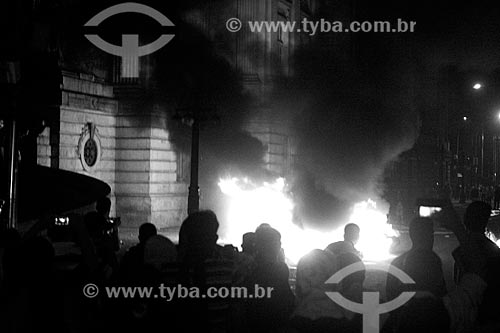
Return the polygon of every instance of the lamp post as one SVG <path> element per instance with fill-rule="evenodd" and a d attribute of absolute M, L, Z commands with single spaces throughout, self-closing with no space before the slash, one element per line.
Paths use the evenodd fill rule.
<path fill-rule="evenodd" d="M 199 197 L 200 199 L 199 190 L 198 172 L 199 168 L 199 133 L 200 129 L 199 124 L 199 120 L 195 117 L 193 119 L 192 126 L 191 149 L 190 177 L 190 181 L 188 199 L 188 215 L 193 213 L 199 210 Z"/>
<path fill-rule="evenodd" d="M 18 143 L 17 124 L 15 119 L 10 119 L 7 126 L 8 134 L 7 157 L 8 181 L 8 228 L 16 228 L 17 224 L 17 186 L 18 156 L 17 145 Z"/>
<path fill-rule="evenodd" d="M 457 136 L 457 140 L 456 149 L 457 158 L 459 158 L 459 150 L 460 142 L 461 130 L 463 126 L 463 124 L 462 125 L 458 130 Z M 468 119 L 465 115 L 462 119 L 463 119 L 463 123 L 464 123 L 466 123 Z"/>
<path fill-rule="evenodd" d="M 215 112 L 215 108 L 206 108 L 195 107 L 191 108 L 186 108 L 178 110 L 183 113 L 177 113 L 173 118 L 189 124 L 191 125 L 191 145 L 190 178 L 190 182 L 188 190 L 188 200 L 187 211 L 188 215 L 193 213 L 199 210 L 200 191 L 199 184 L 199 154 L 200 132 L 200 124 L 207 121 L 218 121 L 219 119 Z"/>

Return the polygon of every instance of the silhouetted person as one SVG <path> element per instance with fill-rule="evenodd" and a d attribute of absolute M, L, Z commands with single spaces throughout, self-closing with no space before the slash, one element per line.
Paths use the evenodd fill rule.
<path fill-rule="evenodd" d="M 447 291 L 442 269 L 442 263 L 440 258 L 433 250 L 434 238 L 433 221 L 429 218 L 417 217 L 411 221 L 409 228 L 409 235 L 412 242 L 411 249 L 394 259 L 391 264 L 407 273 L 416 283 L 416 290 L 430 292 L 437 297 L 441 297 L 445 295 Z M 404 290 L 403 285 L 399 279 L 389 274 L 387 278 L 386 289 L 387 299 L 392 299 L 398 296 Z"/>
<path fill-rule="evenodd" d="M 462 250 L 461 261 L 464 272 L 461 279 L 455 288 L 443 297 L 437 297 L 431 293 L 418 291 L 406 304 L 391 313 L 384 326 L 383 333 L 418 333 L 423 332 L 430 333 L 453 332 L 498 332 L 498 327 L 487 330 L 482 330 L 478 326 L 478 313 L 487 285 L 485 281 L 487 261 L 480 247 L 468 234 L 451 204 L 442 209 L 436 216 L 442 224 L 454 233 Z M 422 270 L 427 269 L 422 266 Z"/>
<path fill-rule="evenodd" d="M 109 279 L 118 273 L 118 261 L 115 252 L 115 248 L 114 244 L 106 234 L 106 224 L 107 222 L 105 216 L 97 212 L 91 212 L 85 215 L 84 222 L 90 238 L 95 248 L 99 263 L 99 269 L 102 273 L 105 280 Z"/>
<path fill-rule="evenodd" d="M 144 254 L 143 256 L 144 264 L 153 267 L 156 271 L 162 272 L 166 264 L 176 262 L 177 258 L 177 250 L 175 246 L 172 241 L 165 237 L 161 235 L 153 235 L 146 240 L 144 244 Z"/>
<path fill-rule="evenodd" d="M 298 303 L 291 320 L 293 327 L 300 332 L 360 332 L 361 328 L 359 318 L 353 321 L 355 315 L 331 300 L 325 293 L 325 281 L 333 275 L 336 271 L 353 263 L 359 261 L 358 257 L 351 253 L 344 253 L 337 257 L 327 251 L 314 250 L 302 257 L 297 265 L 296 286 L 296 295 Z M 364 279 L 364 272 L 357 272 L 350 276 L 351 280 L 346 278 L 343 282 L 340 291 L 344 294 L 355 295 L 358 302 L 360 297 L 362 286 Z"/>
<path fill-rule="evenodd" d="M 241 248 L 242 246 L 242 253 L 246 254 L 250 256 L 254 256 L 255 252 L 255 233 L 253 232 L 248 232 L 243 235 L 242 243 Z"/>
<path fill-rule="evenodd" d="M 286 258 L 285 253 L 283 248 L 280 248 L 280 251 L 278 255 L 278 260 L 284 263 L 286 263 Z M 270 224 L 266 223 L 262 223 L 257 227 L 255 232 L 257 232 L 259 230 L 267 228 L 272 228 Z"/>
<path fill-rule="evenodd" d="M 110 211 L 111 207 L 111 200 L 107 197 L 103 197 L 96 202 L 96 211 L 102 215 L 107 218 L 109 218 Z"/>
<path fill-rule="evenodd" d="M 255 232 L 248 232 L 243 235 L 241 247 L 242 247 L 242 252 L 238 253 L 234 256 L 235 268 L 235 283 L 240 284 L 247 278 L 249 274 L 253 269 L 255 262 L 255 256 L 256 252 L 255 245 Z"/>
<path fill-rule="evenodd" d="M 467 208 L 464 217 L 464 225 L 472 241 L 476 244 L 487 261 L 487 273 L 485 277 L 488 285 L 479 313 L 479 319 L 481 323 L 492 322 L 500 322 L 497 309 L 498 301 L 500 298 L 500 250 L 496 244 L 486 237 L 485 232 L 491 213 L 491 206 L 483 202 L 477 201 L 470 204 Z M 466 271 L 463 261 L 464 252 L 460 246 L 454 251 L 453 255 L 455 259 L 455 281 L 459 283 Z"/>
<path fill-rule="evenodd" d="M 112 247 L 114 251 L 118 251 L 120 248 L 120 243 L 118 227 L 119 227 L 119 220 L 110 218 L 111 201 L 108 197 L 104 197 L 99 199 L 96 203 L 96 212 L 103 217 L 105 222 L 104 227 L 104 231 L 105 237 Z"/>
<path fill-rule="evenodd" d="M 246 282 L 247 290 L 254 290 L 256 285 L 266 289 L 273 288 L 270 297 L 248 299 L 246 303 L 246 314 L 248 322 L 248 330 L 251 332 L 270 332 L 285 326 L 293 309 L 294 297 L 289 285 L 289 271 L 287 265 L 280 259 L 281 253 L 281 236 L 279 232 L 271 227 L 259 227 L 255 233 L 255 242 L 256 250 L 255 267 Z"/>
<path fill-rule="evenodd" d="M 355 254 L 359 257 L 362 256 L 361 252 L 356 249 L 355 246 L 359 240 L 360 234 L 360 229 L 358 225 L 353 223 L 350 223 L 344 226 L 344 240 L 342 241 L 332 243 L 325 249 L 335 255 L 338 255 L 344 253 L 351 253 Z"/>
<path fill-rule="evenodd" d="M 344 228 L 344 241 L 352 243 L 353 247 L 354 247 L 359 240 L 360 234 L 360 230 L 359 226 L 353 223 L 348 223 Z"/>
<path fill-rule="evenodd" d="M 122 260 L 120 267 L 120 271 L 121 279 L 126 282 L 132 282 L 137 281 L 138 277 L 138 273 L 142 268 L 144 264 L 144 247 L 147 240 L 151 237 L 157 235 L 157 230 L 155 225 L 151 223 L 143 223 L 139 228 L 139 236 L 138 234 L 139 243 L 136 245 L 131 247 L 125 254 Z"/>
<path fill-rule="evenodd" d="M 179 258 L 182 263 L 193 264 L 203 262 L 207 259 L 218 256 L 218 250 L 217 243 L 218 237 L 217 232 L 219 227 L 219 223 L 215 214 L 211 211 L 199 211 L 188 216 L 188 217 L 182 224 L 179 233 Z"/>
<path fill-rule="evenodd" d="M 230 288 L 233 284 L 234 262 L 224 255 L 225 251 L 217 245 L 219 221 L 213 211 L 200 211 L 189 215 L 182 224 L 179 233 L 178 259 L 180 267 L 178 282 L 186 288 L 197 287 L 203 295 L 210 288 Z M 231 300 L 227 298 L 212 298 L 198 299 L 190 298 L 179 300 L 179 309 L 182 319 L 180 328 L 184 331 L 191 331 L 222 332 L 231 330 L 230 313 Z"/>

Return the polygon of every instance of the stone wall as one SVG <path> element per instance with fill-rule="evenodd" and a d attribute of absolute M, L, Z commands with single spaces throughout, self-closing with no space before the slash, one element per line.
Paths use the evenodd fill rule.
<path fill-rule="evenodd" d="M 117 117 L 116 178 L 117 209 L 119 210 L 123 220 L 130 226 L 137 226 L 144 222 L 152 222 L 160 228 L 178 226 L 184 217 L 187 209 L 187 185 L 177 180 L 177 155 L 169 140 L 166 124 L 167 118 L 164 114 L 146 110 L 140 110 L 143 112 L 123 113 Z"/>

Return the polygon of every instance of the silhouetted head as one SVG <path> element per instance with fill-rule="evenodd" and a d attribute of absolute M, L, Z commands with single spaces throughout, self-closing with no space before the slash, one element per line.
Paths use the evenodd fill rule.
<path fill-rule="evenodd" d="M 410 223 L 409 228 L 409 235 L 412 242 L 413 248 L 426 249 L 432 250 L 434 239 L 433 220 L 427 217 L 418 217 L 413 219 Z"/>
<path fill-rule="evenodd" d="M 467 230 L 474 232 L 484 232 L 488 223 L 491 213 L 491 206 L 483 201 L 478 201 L 473 202 L 467 207 L 464 218 L 464 224 Z"/>
<path fill-rule="evenodd" d="M 255 243 L 257 256 L 261 260 L 274 262 L 277 261 L 280 254 L 281 248 L 281 234 L 275 229 L 271 227 L 258 227 L 255 233 Z"/>
<path fill-rule="evenodd" d="M 217 233 L 219 224 L 216 214 L 211 211 L 208 210 L 204 211 L 200 211 L 189 215 L 182 224 L 179 233 L 179 247 L 181 260 L 187 260 L 192 261 L 203 260 L 210 257 L 212 255 L 215 248 L 218 237 Z"/>
<path fill-rule="evenodd" d="M 270 224 L 266 223 L 262 223 L 257 227 L 255 232 L 258 232 L 256 231 L 262 228 L 270 228 L 271 226 Z"/>
<path fill-rule="evenodd" d="M 315 289 L 322 289 L 326 280 L 334 274 L 336 266 L 335 265 L 335 257 L 329 252 L 316 249 L 310 252 L 301 258 L 297 264 L 296 279 L 296 294 L 299 300 L 304 298 Z"/>
<path fill-rule="evenodd" d="M 255 233 L 253 232 L 248 232 L 243 235 L 242 239 L 242 243 L 241 248 L 242 246 L 242 252 L 247 254 L 252 255 L 255 253 Z"/>
<path fill-rule="evenodd" d="M 105 216 L 108 216 L 110 212 L 111 204 L 111 200 L 107 197 L 103 197 L 96 202 L 96 211 Z"/>
<path fill-rule="evenodd" d="M 358 242 L 360 234 L 360 229 L 358 225 L 353 223 L 348 223 L 344 228 L 344 240 L 347 241 L 352 242 L 354 245 Z"/>
<path fill-rule="evenodd" d="M 177 250 L 173 242 L 167 238 L 161 235 L 153 235 L 145 241 L 144 250 L 144 264 L 149 265 L 160 271 L 164 265 L 173 262 L 177 261 Z"/>
<path fill-rule="evenodd" d="M 143 223 L 139 228 L 139 233 L 138 237 L 141 244 L 142 243 L 146 242 L 150 237 L 157 235 L 157 230 L 155 225 L 151 223 Z"/>

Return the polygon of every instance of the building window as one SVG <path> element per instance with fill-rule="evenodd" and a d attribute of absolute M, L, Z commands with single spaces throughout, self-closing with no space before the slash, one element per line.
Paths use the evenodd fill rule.
<path fill-rule="evenodd" d="M 177 153 L 177 181 L 180 182 L 188 183 L 190 179 L 190 154 L 181 150 L 180 149 Z"/>

